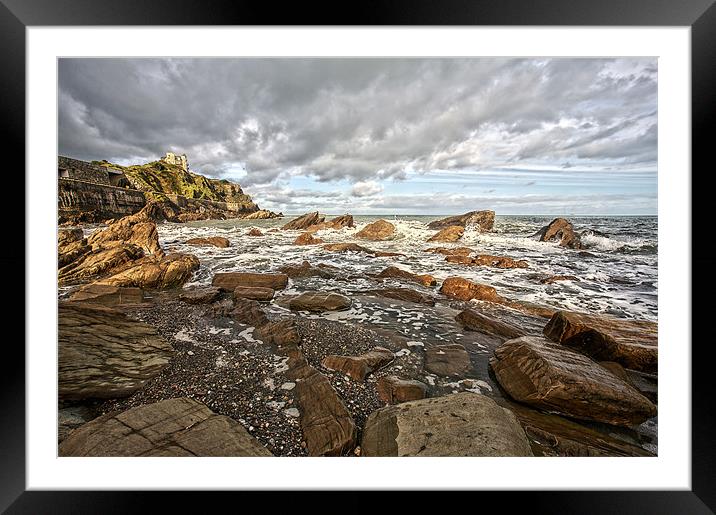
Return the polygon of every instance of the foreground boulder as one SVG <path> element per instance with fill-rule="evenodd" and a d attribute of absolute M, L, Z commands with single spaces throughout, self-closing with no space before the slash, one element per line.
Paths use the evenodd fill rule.
<path fill-rule="evenodd" d="M 577 350 L 599 361 L 614 361 L 629 369 L 656 374 L 658 368 L 658 350 L 657 343 L 658 323 L 647 321 L 617 319 L 601 316 L 565 311 L 557 311 L 544 328 L 544 335 L 554 341 Z"/>
<path fill-rule="evenodd" d="M 376 382 L 376 388 L 380 399 L 389 404 L 396 404 L 425 398 L 427 395 L 427 385 L 420 381 L 403 379 L 396 376 L 383 376 Z"/>
<path fill-rule="evenodd" d="M 584 247 L 579 236 L 574 230 L 572 223 L 563 218 L 557 218 L 538 231 L 539 241 L 559 241 L 560 246 L 576 249 L 583 249 Z"/>
<path fill-rule="evenodd" d="M 94 420 L 73 431 L 59 446 L 59 456 L 124 456 L 128 457 L 145 456 L 195 456 L 218 457 L 245 456 L 273 456 L 241 424 L 226 416 L 216 414 L 203 404 L 195 400 L 187 398 L 175 398 L 133 408 L 121 413 L 110 413 Z"/>
<path fill-rule="evenodd" d="M 289 301 L 289 307 L 291 310 L 302 311 L 320 312 L 344 310 L 349 309 L 352 303 L 350 298 L 335 293 L 313 292 L 305 292 Z"/>
<path fill-rule="evenodd" d="M 522 337 L 507 341 L 495 350 L 495 357 L 489 362 L 500 384 L 514 400 L 542 409 L 563 414 L 574 418 L 597 421 L 615 425 L 628 426 L 637 425 L 656 415 L 656 407 L 635 389 L 601 366 L 584 355 L 540 337 Z"/>
<path fill-rule="evenodd" d="M 524 332 L 518 328 L 482 314 L 473 309 L 466 309 L 459 313 L 455 318 L 461 325 L 465 329 L 482 332 L 512 339 L 524 336 Z"/>
<path fill-rule="evenodd" d="M 471 367 L 471 362 L 468 354 L 464 346 L 460 344 L 448 344 L 428 348 L 425 352 L 425 369 L 430 372 L 442 376 L 463 376 Z"/>
<path fill-rule="evenodd" d="M 516 260 L 510 257 L 506 257 L 482 254 L 473 257 L 462 255 L 448 255 L 445 259 L 447 262 L 475 266 L 485 266 L 497 268 L 502 268 L 506 269 L 511 268 L 526 268 L 529 266 L 526 260 Z"/>
<path fill-rule="evenodd" d="M 512 412 L 497 405 L 492 399 L 476 393 L 464 392 L 457 394 L 402 403 L 396 406 L 387 406 L 372 413 L 366 421 L 361 447 L 363 456 L 532 456 L 530 445 L 520 424 Z"/>
<path fill-rule="evenodd" d="M 394 354 L 388 349 L 380 347 L 375 347 L 371 351 L 359 356 L 346 356 L 330 355 L 325 357 L 320 364 L 326 368 L 332 370 L 341 372 L 358 381 L 363 381 L 367 375 L 381 368 L 391 362 L 394 358 Z"/>
<path fill-rule="evenodd" d="M 180 287 L 190 279 L 199 267 L 199 260 L 194 255 L 173 253 L 160 258 L 153 256 L 146 256 L 117 269 L 114 274 L 107 278 L 97 281 L 97 284 L 128 287 L 138 287 L 148 289 L 164 289 Z"/>
<path fill-rule="evenodd" d="M 382 241 L 392 239 L 395 237 L 396 229 L 393 224 L 384 220 L 379 220 L 365 226 L 365 227 L 355 234 L 356 238 L 374 241 Z"/>
<path fill-rule="evenodd" d="M 316 211 L 314 212 L 307 213 L 292 220 L 285 224 L 281 229 L 288 230 L 304 230 L 313 225 L 321 223 L 325 220 L 325 217 L 320 216 L 318 212 Z"/>
<path fill-rule="evenodd" d="M 198 246 L 212 246 L 222 248 L 226 248 L 230 246 L 230 242 L 227 238 L 216 236 L 211 237 L 207 237 L 193 238 L 186 241 L 186 244 Z"/>
<path fill-rule="evenodd" d="M 441 230 L 426 241 L 431 242 L 454 242 L 460 239 L 464 234 L 464 228 L 460 226 L 450 226 Z"/>
<path fill-rule="evenodd" d="M 183 291 L 179 298 L 183 301 L 190 304 L 209 304 L 218 300 L 222 293 L 220 289 L 216 287 L 204 287 L 202 288 L 197 288 Z"/>
<path fill-rule="evenodd" d="M 288 284 L 288 275 L 280 273 L 255 273 L 233 272 L 228 272 L 224 273 L 216 273 L 212 280 L 212 285 L 227 291 L 234 291 L 238 286 L 249 287 L 253 287 L 270 288 L 274 290 L 280 290 L 285 288 Z"/>
<path fill-rule="evenodd" d="M 128 304 L 138 304 L 144 302 L 144 293 L 141 288 L 131 287 L 121 287 L 97 284 L 90 284 L 84 286 L 75 292 L 70 296 L 69 300 L 75 302 L 89 302 L 109 306 L 118 306 Z"/>
<path fill-rule="evenodd" d="M 147 381 L 161 372 L 168 364 L 173 354 L 172 346 L 157 333 L 156 329 L 144 323 L 130 319 L 120 311 L 94 304 L 60 301 L 58 308 L 58 389 L 60 399 L 77 400 L 92 398 L 115 398 L 128 396 L 141 388 Z"/>
<path fill-rule="evenodd" d="M 472 211 L 464 214 L 433 221 L 428 224 L 428 228 L 433 229 L 443 229 L 450 226 L 460 226 L 464 228 L 470 225 L 476 225 L 481 232 L 492 231 L 494 224 L 495 211 L 487 210 L 480 211 Z"/>
<path fill-rule="evenodd" d="M 393 266 L 389 266 L 377 275 L 378 278 L 395 278 L 417 283 L 427 287 L 436 285 L 436 280 L 432 275 L 426 274 L 422 274 L 420 275 L 409 272 Z"/>
<path fill-rule="evenodd" d="M 71 285 L 90 281 L 115 272 L 125 265 L 143 257 L 145 252 L 139 247 L 132 244 L 124 244 L 91 251 L 89 246 L 85 246 L 86 251 L 78 255 L 70 262 L 58 270 L 58 285 Z"/>
<path fill-rule="evenodd" d="M 259 327 L 257 334 L 266 344 L 274 345 L 279 348 L 300 345 L 301 338 L 294 320 L 287 319 L 266 323 Z"/>
<path fill-rule="evenodd" d="M 234 299 L 234 303 L 233 310 L 229 313 L 234 319 L 240 323 L 258 328 L 263 326 L 269 322 L 265 313 L 261 308 L 258 301 L 239 297 Z"/>
<path fill-rule="evenodd" d="M 88 237 L 88 243 L 93 249 L 104 248 L 119 244 L 133 244 L 141 248 L 145 254 L 154 255 L 161 257 L 163 253 L 159 244 L 156 222 L 165 219 L 160 205 L 154 202 L 149 202 L 139 212 L 119 219 L 109 224 L 105 229 L 97 231 Z"/>

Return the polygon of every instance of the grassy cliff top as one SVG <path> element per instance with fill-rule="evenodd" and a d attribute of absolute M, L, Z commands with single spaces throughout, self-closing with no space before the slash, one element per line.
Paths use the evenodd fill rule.
<path fill-rule="evenodd" d="M 211 179 L 201 175 L 185 171 L 179 166 L 160 161 L 154 161 L 146 164 L 126 166 L 117 165 L 106 161 L 93 161 L 95 165 L 122 170 L 134 188 L 147 192 L 181 195 L 190 198 L 229 202 L 250 202 L 250 197 L 244 194 L 239 184 L 233 183 L 227 180 Z"/>

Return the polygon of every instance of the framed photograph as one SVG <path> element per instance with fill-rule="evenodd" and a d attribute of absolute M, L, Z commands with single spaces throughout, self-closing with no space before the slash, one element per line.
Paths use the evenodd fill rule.
<path fill-rule="evenodd" d="M 24 224 L 25 253 L 7 261 L 26 294 L 25 353 L 17 349 L 3 386 L 9 423 L 3 424 L 0 506 L 12 513 L 93 512 L 109 503 L 119 512 L 142 508 L 144 498 L 107 490 L 516 490 L 533 511 L 550 512 L 557 501 L 575 512 L 711 513 L 716 503 L 707 346 L 694 330 L 708 304 L 692 296 L 692 272 L 704 291 L 710 286 L 705 205 L 691 170 L 706 167 L 706 135 L 712 127 L 716 10 L 710 2 L 548 2 L 391 2 L 339 18 L 312 4 L 272 12 L 242 3 L 149 2 L 145 5 L 3 0 L 0 12 L 4 68 L 2 101 L 8 133 L 6 155 L 18 160 L 9 191 L 25 191 Z"/>

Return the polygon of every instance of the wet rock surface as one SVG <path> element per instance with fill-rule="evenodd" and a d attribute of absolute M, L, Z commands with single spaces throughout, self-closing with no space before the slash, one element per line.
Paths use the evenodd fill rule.
<path fill-rule="evenodd" d="M 475 225 L 481 232 L 492 231 L 494 224 L 495 211 L 484 210 L 482 211 L 474 211 L 459 215 L 433 221 L 428 224 L 428 228 L 433 229 L 442 229 L 451 226 L 457 226 L 466 227 L 470 225 Z"/>
<path fill-rule="evenodd" d="M 507 341 L 496 349 L 491 365 L 500 384 L 512 398 L 520 402 L 579 419 L 592 420 L 609 424 L 627 426 L 637 425 L 656 415 L 656 407 L 635 389 L 597 363 L 585 356 L 541 337 L 522 337 Z"/>
<path fill-rule="evenodd" d="M 280 290 L 285 288 L 288 283 L 288 276 L 284 274 L 270 273 L 253 273 L 231 272 L 219 273 L 215 274 L 212 281 L 212 285 L 223 289 L 227 291 L 232 291 L 239 287 L 253 287 L 270 288 L 274 290 Z"/>
<path fill-rule="evenodd" d="M 368 374 L 383 367 L 389 363 L 394 359 L 394 354 L 388 349 L 381 347 L 376 347 L 368 352 L 359 356 L 347 356 L 331 355 L 327 356 L 321 361 L 321 365 L 325 368 L 343 373 L 355 380 L 363 381 Z"/>
<path fill-rule="evenodd" d="M 229 239 L 222 237 L 215 236 L 213 237 L 193 238 L 186 241 L 186 243 L 190 245 L 203 246 L 212 246 L 220 248 L 228 248 L 230 245 Z"/>
<path fill-rule="evenodd" d="M 393 224 L 384 220 L 378 220 L 378 221 L 368 224 L 365 227 L 355 234 L 356 238 L 373 241 L 381 241 L 394 238 L 397 230 Z"/>
<path fill-rule="evenodd" d="M 425 399 L 382 408 L 371 415 L 367 421 L 361 444 L 363 456 L 533 456 L 530 445 L 519 422 L 512 412 L 496 404 L 494 400 L 476 393 L 464 392 L 433 399 Z"/>

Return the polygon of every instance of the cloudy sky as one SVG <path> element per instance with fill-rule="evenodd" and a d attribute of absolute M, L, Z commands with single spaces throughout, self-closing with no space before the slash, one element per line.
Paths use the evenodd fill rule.
<path fill-rule="evenodd" d="M 450 214 L 477 209 L 493 209 L 499 214 L 657 214 L 657 64 L 654 58 L 632 59 L 202 59 L 61 59 L 59 63 L 59 154 L 83 160 L 104 159 L 124 165 L 155 160 L 169 150 L 187 154 L 191 170 L 207 175 L 237 181 L 264 208 L 291 213 L 317 209 L 327 213 L 380 214 Z"/>

